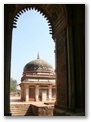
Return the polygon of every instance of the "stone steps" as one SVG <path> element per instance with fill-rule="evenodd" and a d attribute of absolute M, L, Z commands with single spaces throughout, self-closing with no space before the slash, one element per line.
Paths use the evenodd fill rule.
<path fill-rule="evenodd" d="M 32 109 L 30 104 L 10 104 L 10 110 L 12 114 L 12 116 L 33 116 L 33 114 Z"/>

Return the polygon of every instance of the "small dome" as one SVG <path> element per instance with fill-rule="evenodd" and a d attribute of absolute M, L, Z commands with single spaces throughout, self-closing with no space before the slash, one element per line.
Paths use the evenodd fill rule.
<path fill-rule="evenodd" d="M 43 70 L 53 71 L 53 68 L 51 64 L 50 64 L 46 61 L 39 58 L 39 55 L 38 55 L 36 60 L 34 60 L 26 64 L 24 68 L 24 72 L 27 71 L 40 69 Z"/>

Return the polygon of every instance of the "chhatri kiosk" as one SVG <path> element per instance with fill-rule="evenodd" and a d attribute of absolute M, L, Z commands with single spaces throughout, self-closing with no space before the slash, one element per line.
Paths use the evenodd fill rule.
<path fill-rule="evenodd" d="M 29 101 L 44 101 L 42 102 L 49 101 L 54 101 L 56 97 L 55 81 L 55 74 L 53 68 L 48 62 L 41 59 L 40 58 L 38 53 L 37 58 L 38 59 L 31 61 L 25 65 L 23 72 L 23 75 L 22 76 L 20 85 L 21 89 L 21 100 L 24 101 L 28 102 Z"/>

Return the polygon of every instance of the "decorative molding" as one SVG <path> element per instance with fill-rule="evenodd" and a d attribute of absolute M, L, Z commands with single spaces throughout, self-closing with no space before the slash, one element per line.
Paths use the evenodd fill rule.
<path fill-rule="evenodd" d="M 52 25 L 49 19 L 45 13 L 43 13 L 45 12 L 41 10 L 36 6 L 29 6 L 31 7 L 28 6 L 26 7 L 25 7 L 18 11 L 15 15 L 13 21 L 13 28 L 17 28 L 17 23 L 18 19 L 20 16 L 21 15 L 26 12 L 32 9 L 33 10 L 34 9 L 42 15 L 46 20 L 48 24 L 49 28 L 49 33 L 52 34 L 53 32 Z"/>

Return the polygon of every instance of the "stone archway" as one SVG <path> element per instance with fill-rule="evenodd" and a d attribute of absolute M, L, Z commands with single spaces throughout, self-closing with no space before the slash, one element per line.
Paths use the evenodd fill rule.
<path fill-rule="evenodd" d="M 5 69 L 4 88 L 4 108 L 5 116 L 11 115 L 10 114 L 10 109 L 9 92 L 10 72 L 11 52 L 12 32 L 12 28 L 18 26 L 16 26 L 18 17 L 24 12 L 25 12 L 29 9 L 34 8 L 43 13 L 43 15 L 48 21 L 50 28 L 50 33 L 51 33 L 56 45 L 56 51 L 55 49 L 56 57 L 56 88 L 57 86 L 56 95 L 57 97 L 54 109 L 54 115 L 72 115 L 68 113 L 83 113 L 84 115 L 85 97 L 85 93 L 84 68 L 84 48 L 85 48 L 84 44 L 85 39 L 84 37 L 85 33 L 84 28 L 84 5 L 79 5 L 49 4 L 18 4 L 8 5 L 6 4 L 4 8 L 4 36 L 4 45 L 4 53 L 5 57 L 4 64 Z M 79 58 L 82 53 L 83 57 Z M 81 35 L 78 34 L 80 33 Z"/>

